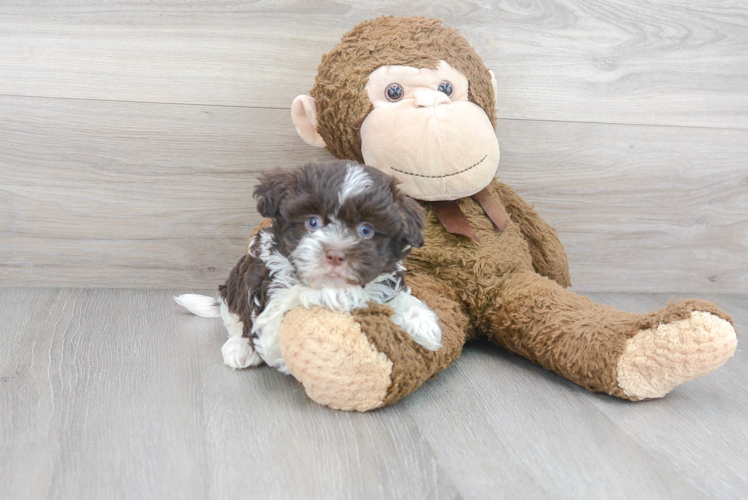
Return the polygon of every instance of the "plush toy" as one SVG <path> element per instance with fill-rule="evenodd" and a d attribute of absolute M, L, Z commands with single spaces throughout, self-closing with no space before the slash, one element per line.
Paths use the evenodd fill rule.
<path fill-rule="evenodd" d="M 314 401 L 338 409 L 365 411 L 395 403 L 458 358 L 466 342 L 482 336 L 586 388 L 633 401 L 664 396 L 676 386 L 717 369 L 734 353 L 737 341 L 731 318 L 714 304 L 700 300 L 680 301 L 648 314 L 632 314 L 601 305 L 566 290 L 570 283 L 566 255 L 555 231 L 510 187 L 495 180 L 500 152 L 494 130 L 496 81 L 469 43 L 458 32 L 435 19 L 382 17 L 358 24 L 322 59 L 311 95 L 294 99 L 291 117 L 300 137 L 310 145 L 327 148 L 335 157 L 363 162 L 397 178 L 403 191 L 423 204 L 427 217 L 424 247 L 414 250 L 405 261 L 407 283 L 415 295 L 437 313 L 442 330 L 442 348 L 434 352 L 423 349 L 391 321 L 392 309 L 377 303 L 349 314 L 318 308 L 298 308 L 288 312 L 281 326 L 281 352 L 288 367 Z"/>

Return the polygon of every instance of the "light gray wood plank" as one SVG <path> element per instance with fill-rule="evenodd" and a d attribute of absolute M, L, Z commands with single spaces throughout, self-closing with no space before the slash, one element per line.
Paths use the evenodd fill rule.
<path fill-rule="evenodd" d="M 524 2 L 468 1 L 420 1 L 397 4 L 381 0 L 353 3 L 318 1 L 247 2 L 226 1 L 197 4 L 183 0 L 135 2 L 76 0 L 49 5 L 26 2 L 0 6 L 0 94 L 288 108 L 293 97 L 310 89 L 321 57 L 339 40 L 340 36 L 359 22 L 383 14 L 431 16 L 441 18 L 464 33 L 497 76 L 499 92 L 498 112 L 501 118 L 748 128 L 748 6 L 743 2 L 613 0 L 605 1 L 548 0 Z"/>
<path fill-rule="evenodd" d="M 224 280 L 243 250 L 252 228 L 260 221 L 252 195 L 258 172 L 279 167 L 290 168 L 318 157 L 330 158 L 326 152 L 309 151 L 296 136 L 287 111 L 236 108 L 43 99 L 0 98 L 0 137 L 5 138 L 0 150 L 0 283 L 28 286 L 34 283 L 87 286 L 169 287 L 175 281 L 185 286 L 211 287 Z"/>
<path fill-rule="evenodd" d="M 748 429 L 748 357 L 744 348 L 718 372 L 681 387 L 662 400 L 634 403 L 590 393 L 520 358 L 482 342 L 468 346 L 460 360 L 394 407 L 365 414 L 336 412 L 311 403 L 294 380 L 266 367 L 235 372 L 221 364 L 220 347 L 226 336 L 219 321 L 199 319 L 177 308 L 167 290 L 4 289 L 0 289 L 0 480 L 7 498 L 584 498 L 740 498 L 746 489 Z M 665 305 L 667 295 L 591 294 L 592 299 L 636 312 Z M 739 332 L 748 328 L 748 297 L 744 296 L 709 296 L 734 315 Z"/>
<path fill-rule="evenodd" d="M 438 459 L 453 465 L 446 471 L 466 498 L 507 497 L 604 498 L 742 498 L 748 489 L 748 459 L 744 452 L 748 441 L 746 409 L 748 405 L 746 349 L 739 346 L 737 355 L 717 372 L 678 388 L 664 399 L 635 403 L 591 393 L 515 355 L 508 354 L 485 342 L 468 347 L 460 360 L 401 403 L 415 416 L 424 437 L 429 441 Z M 670 298 L 664 295 L 592 294 L 590 298 L 621 308 L 640 312 L 664 306 Z M 748 327 L 748 302 L 745 297 L 711 296 L 736 317 L 739 332 Z"/>
<path fill-rule="evenodd" d="M 278 167 L 287 168 L 315 159 L 330 159 L 329 153 L 306 146 L 296 135 L 286 110 L 0 97 L 0 283 L 7 286 L 212 287 L 223 281 L 243 249 L 249 232 L 259 220 L 251 193 L 258 172 Z M 496 131 L 503 149 L 498 177 L 521 193 L 557 229 L 570 257 L 573 282 L 577 290 L 742 292 L 748 290 L 748 179 L 745 172 L 748 131 L 501 120 Z"/>
<path fill-rule="evenodd" d="M 416 422 L 397 409 L 367 414 L 336 412 L 311 403 L 295 380 L 270 369 L 235 371 L 221 364 L 220 347 L 226 336 L 220 322 L 199 319 L 177 308 L 168 291 L 84 290 L 24 290 L 0 289 L 0 361 L 0 480 L 5 498 L 366 498 L 454 498 L 458 496 L 416 428 Z"/>
<path fill-rule="evenodd" d="M 495 346 L 481 343 L 468 348 L 462 358 L 423 389 L 402 403 L 418 420 L 420 429 L 440 461 L 449 461 L 453 466 L 446 471 L 466 498 L 701 498 L 697 490 L 687 484 L 665 463 L 660 462 L 587 401 L 592 395 L 549 372 L 520 358 L 498 350 Z"/>
<path fill-rule="evenodd" d="M 665 399 L 645 403 L 641 408 L 634 408 L 622 402 L 611 401 L 607 398 L 595 398 L 591 401 L 597 409 L 607 416 L 661 463 L 666 463 L 689 485 L 696 488 L 708 498 L 744 498 L 748 489 L 748 457 L 745 452 L 748 441 L 746 406 L 748 399 L 748 352 L 743 334 L 739 339 L 737 354 L 727 364 L 712 374 L 677 388 Z M 593 300 L 637 312 L 644 312 L 661 306 L 671 297 L 596 293 L 590 296 Z M 744 296 L 705 295 L 700 297 L 714 301 L 734 317 L 737 333 L 744 334 L 748 331 L 748 298 Z M 674 299 L 687 298 L 677 294 Z"/>
<path fill-rule="evenodd" d="M 684 292 L 688 291 L 741 293 L 748 285 L 748 174 L 748 136 L 744 131 L 543 122 L 502 122 L 496 128 L 502 150 L 498 178 L 512 186 L 556 228 L 569 256 L 572 282 L 578 291 Z"/>

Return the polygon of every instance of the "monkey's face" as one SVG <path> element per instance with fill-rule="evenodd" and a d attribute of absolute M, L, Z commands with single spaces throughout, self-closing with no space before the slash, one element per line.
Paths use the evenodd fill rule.
<path fill-rule="evenodd" d="M 355 158 L 400 180 L 400 190 L 415 199 L 430 201 L 456 199 L 473 195 L 487 186 L 495 176 L 499 160 L 499 146 L 486 106 L 495 106 L 496 88 L 492 73 L 485 69 L 490 81 L 480 80 L 469 94 L 469 79 L 442 59 L 435 70 L 399 65 L 378 66 L 367 77 L 350 78 L 328 70 L 314 86 L 325 99 L 319 114 L 316 99 L 305 95 L 297 96 L 292 105 L 292 119 L 298 133 L 308 144 L 322 148 L 326 147 L 338 158 Z M 349 60 L 341 56 L 336 64 L 343 69 Z M 478 106 L 474 93 L 478 94 L 485 107 Z M 486 78 L 475 74 L 473 78 Z M 387 17 L 379 22 L 389 22 Z"/>
<path fill-rule="evenodd" d="M 442 60 L 437 69 L 419 69 L 408 66 L 382 66 L 371 73 L 365 88 L 374 109 L 366 117 L 361 127 L 362 153 L 365 163 L 399 179 L 401 191 L 417 199 L 430 201 L 462 198 L 476 193 L 488 185 L 495 175 L 499 160 L 499 147 L 492 124 L 482 108 L 468 100 L 468 81 L 465 76 Z"/>

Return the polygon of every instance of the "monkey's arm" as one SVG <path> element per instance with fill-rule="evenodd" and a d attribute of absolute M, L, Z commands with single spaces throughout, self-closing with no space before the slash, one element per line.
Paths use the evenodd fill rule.
<path fill-rule="evenodd" d="M 442 333 L 440 350 L 435 351 L 427 350 L 414 341 L 411 335 L 392 321 L 393 311 L 390 306 L 371 303 L 369 307 L 356 310 L 351 313 L 332 311 L 321 307 L 309 308 L 299 307 L 288 312 L 283 321 L 280 334 L 282 355 L 291 373 L 303 386 L 308 396 L 318 403 L 337 409 L 366 411 L 393 404 L 413 391 L 439 371 L 451 364 L 461 353 L 469 320 L 466 312 L 456 299 L 454 290 L 428 276 L 409 273 L 408 282 L 414 295 L 436 312 Z"/>
<path fill-rule="evenodd" d="M 541 218 L 534 209 L 511 188 L 507 185 L 494 180 L 489 187 L 499 198 L 514 222 L 518 224 L 523 235 L 529 244 L 534 270 L 539 274 L 555 281 L 565 288 L 571 285 L 567 256 L 554 228 Z"/>

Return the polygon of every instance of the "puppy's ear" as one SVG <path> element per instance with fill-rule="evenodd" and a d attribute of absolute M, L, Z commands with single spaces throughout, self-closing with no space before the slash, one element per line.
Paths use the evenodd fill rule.
<path fill-rule="evenodd" d="M 421 206 L 413 199 L 399 191 L 396 191 L 396 199 L 401 212 L 402 226 L 402 232 L 406 243 L 412 247 L 418 248 L 424 245 L 423 231 L 425 226 L 425 219 L 424 212 Z"/>
<path fill-rule="evenodd" d="M 295 183 L 295 177 L 294 173 L 276 171 L 271 173 L 265 173 L 260 176 L 260 184 L 254 188 L 253 196 L 257 199 L 257 207 L 258 211 L 263 217 L 270 218 L 278 217 L 281 204 L 286 195 L 290 192 Z"/>

